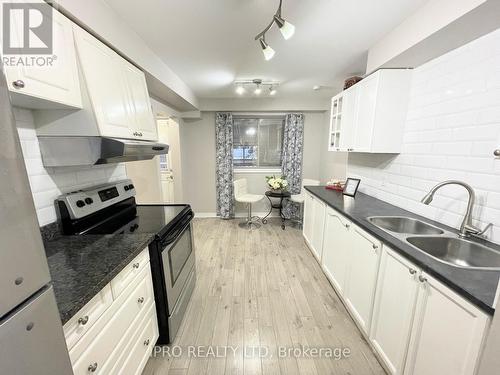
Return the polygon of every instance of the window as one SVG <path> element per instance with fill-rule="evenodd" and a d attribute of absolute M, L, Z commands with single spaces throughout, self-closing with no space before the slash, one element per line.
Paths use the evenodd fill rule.
<path fill-rule="evenodd" d="M 284 121 L 284 117 L 233 117 L 233 166 L 237 168 L 281 168 L 282 152 Z"/>

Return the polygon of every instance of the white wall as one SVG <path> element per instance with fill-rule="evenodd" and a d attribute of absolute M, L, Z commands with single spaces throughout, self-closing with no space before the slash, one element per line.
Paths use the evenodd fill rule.
<path fill-rule="evenodd" d="M 439 192 L 429 207 L 418 202 L 432 186 L 441 181 L 455 179 L 466 181 L 476 189 L 478 200 L 473 216 L 477 225 L 482 227 L 491 221 L 495 225 L 492 232 L 487 233 L 490 239 L 500 243 L 500 159 L 493 158 L 493 151 L 500 146 L 500 29 L 436 59 L 414 70 L 408 113 L 403 144 L 403 153 L 395 155 L 349 154 L 348 175 L 362 178 L 360 189 L 369 194 L 417 213 L 455 227 L 461 223 L 466 206 L 467 194 L 461 187 L 446 187 Z"/>
<path fill-rule="evenodd" d="M 51 223 L 57 220 L 54 201 L 61 194 L 94 185 L 127 178 L 124 165 L 120 164 L 105 166 L 52 168 L 45 168 L 42 163 L 32 112 L 26 109 L 14 108 L 14 113 L 25 161 L 27 171 L 37 213 L 39 224 L 41 226 Z"/>
<path fill-rule="evenodd" d="M 197 214 L 214 214 L 216 210 L 215 167 L 215 112 L 202 112 L 202 119 L 193 121 L 185 121 L 180 128 L 184 195 L 184 201 L 191 204 Z M 321 179 L 321 150 L 326 147 L 326 112 L 305 112 L 303 171 L 304 178 Z M 243 177 L 248 179 L 249 191 L 262 194 L 267 190 L 264 177 L 270 173 L 235 173 L 234 179 Z M 266 199 L 254 206 L 254 212 L 262 212 L 268 210 L 268 203 Z M 237 214 L 245 213 L 244 207 L 237 206 Z"/>

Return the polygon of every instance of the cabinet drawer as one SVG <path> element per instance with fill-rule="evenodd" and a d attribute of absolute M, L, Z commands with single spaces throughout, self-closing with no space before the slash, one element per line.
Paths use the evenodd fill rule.
<path fill-rule="evenodd" d="M 80 340 L 73 348 L 70 352 L 70 358 L 73 364 L 73 368 L 75 375 L 89 373 L 89 366 L 95 367 L 94 374 L 105 374 L 101 370 L 108 360 L 110 360 L 114 352 L 123 350 L 127 343 L 122 339 L 126 336 L 124 333 L 138 322 L 150 305 L 154 305 L 154 299 L 152 287 L 151 272 L 148 266 L 143 268 L 138 278 L 140 280 L 137 286 L 133 284 L 129 285 L 119 297 L 91 329 Z"/>
<path fill-rule="evenodd" d="M 64 325 L 64 332 L 68 349 L 70 350 L 80 339 L 95 323 L 102 314 L 111 306 L 113 299 L 110 285 L 108 284 L 93 298 L 74 316 Z"/>
<path fill-rule="evenodd" d="M 158 328 L 154 305 L 152 305 L 145 319 L 141 323 L 140 328 L 135 332 L 131 341 L 132 345 L 127 349 L 122 357 L 117 362 L 114 367 L 109 373 L 120 375 L 124 374 L 131 375 L 140 375 L 145 366 L 148 359 L 151 355 L 154 345 L 158 337 Z"/>
<path fill-rule="evenodd" d="M 114 299 L 116 299 L 136 276 L 137 276 L 147 264 L 149 268 L 149 251 L 147 247 L 128 265 L 111 281 L 111 288 L 113 295 Z"/>

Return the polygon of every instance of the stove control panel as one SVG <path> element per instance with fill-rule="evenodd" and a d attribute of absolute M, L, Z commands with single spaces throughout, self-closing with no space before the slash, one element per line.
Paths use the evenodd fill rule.
<path fill-rule="evenodd" d="M 135 188 L 130 178 L 112 183 L 96 186 L 68 193 L 63 195 L 58 198 L 58 201 L 64 203 L 70 215 L 71 219 L 79 219 L 121 201 L 129 198 L 135 196 Z"/>

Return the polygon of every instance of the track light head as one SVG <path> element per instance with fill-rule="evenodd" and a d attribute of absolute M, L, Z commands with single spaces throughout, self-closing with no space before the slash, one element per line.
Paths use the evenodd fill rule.
<path fill-rule="evenodd" d="M 275 51 L 268 45 L 264 39 L 264 37 L 261 37 L 259 40 L 260 44 L 262 48 L 263 53 L 266 61 L 268 61 L 274 57 L 275 53 Z"/>
<path fill-rule="evenodd" d="M 277 91 L 272 85 L 269 89 L 269 95 L 273 96 L 276 95 Z"/>
<path fill-rule="evenodd" d="M 242 95 L 244 94 L 246 90 L 245 89 L 242 85 L 238 85 L 236 88 L 236 90 L 235 90 L 237 94 Z"/>
<path fill-rule="evenodd" d="M 280 15 L 276 14 L 274 17 L 274 20 L 278 26 L 281 33 L 284 39 L 287 40 L 291 38 L 294 34 L 295 32 L 295 26 L 283 19 Z"/>
<path fill-rule="evenodd" d="M 254 92 L 255 95 L 260 95 L 262 93 L 262 89 L 259 84 L 258 86 L 257 84 L 257 86 Z"/>

